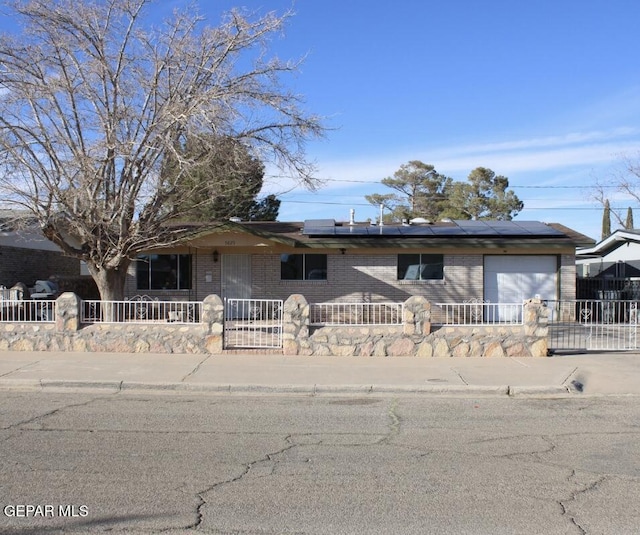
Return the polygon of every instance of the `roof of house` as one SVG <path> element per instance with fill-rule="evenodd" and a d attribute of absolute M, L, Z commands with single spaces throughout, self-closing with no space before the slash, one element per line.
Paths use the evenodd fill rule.
<path fill-rule="evenodd" d="M 330 248 L 335 247 L 355 248 L 362 247 L 434 246 L 453 247 L 461 245 L 479 247 L 493 247 L 517 243 L 521 246 L 585 246 L 594 244 L 594 240 L 561 224 L 532 221 L 480 221 L 460 220 L 432 223 L 373 225 L 369 223 L 347 223 L 337 222 L 331 219 L 323 220 L 307 220 L 303 222 L 263 222 L 249 221 L 245 222 L 231 221 L 223 223 L 213 229 L 203 230 L 203 234 L 235 231 L 244 232 L 277 242 L 296 247 Z"/>
<path fill-rule="evenodd" d="M 0 247 L 12 247 L 22 249 L 30 249 L 60 252 L 60 248 L 44 236 L 36 220 L 30 212 L 23 210 L 0 209 Z"/>
<path fill-rule="evenodd" d="M 640 243 L 640 229 L 619 229 L 603 240 L 590 247 L 579 248 L 576 252 L 577 257 L 587 258 L 600 257 L 605 256 L 614 250 L 627 243 L 633 242 L 636 243 Z"/>

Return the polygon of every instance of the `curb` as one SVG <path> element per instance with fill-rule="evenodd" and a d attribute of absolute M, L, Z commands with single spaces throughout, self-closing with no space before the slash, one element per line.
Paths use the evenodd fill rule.
<path fill-rule="evenodd" d="M 479 396 L 496 397 L 507 396 L 512 397 L 532 395 L 572 395 L 567 387 L 538 386 L 530 387 L 512 387 L 507 385 L 491 386 L 465 385 L 417 385 L 413 386 L 375 385 L 307 385 L 285 384 L 280 385 L 246 384 L 186 383 L 181 382 L 161 383 L 110 381 L 55 380 L 48 379 L 34 380 L 21 380 L 7 379 L 0 382 L 0 390 L 100 391 L 113 393 L 124 392 L 190 393 L 235 394 L 284 394 L 329 395 L 349 394 L 354 395 L 386 394 L 407 395 L 411 394 L 445 396 Z"/>
<path fill-rule="evenodd" d="M 571 396 L 578 392 L 572 391 L 565 386 L 516 386 L 514 387 L 509 387 L 509 395 L 513 397 L 526 396 L 542 396 L 546 395 L 551 396 Z"/>

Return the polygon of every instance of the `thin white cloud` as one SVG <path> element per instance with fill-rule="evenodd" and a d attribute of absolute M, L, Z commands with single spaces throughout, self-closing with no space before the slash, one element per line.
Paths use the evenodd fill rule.
<path fill-rule="evenodd" d="M 441 154 L 449 154 L 450 156 L 461 155 L 495 153 L 517 150 L 529 150 L 543 148 L 552 148 L 556 149 L 560 147 L 598 143 L 623 138 L 640 136 L 640 129 L 629 127 L 620 127 L 611 130 L 601 131 L 575 132 L 560 136 L 550 136 L 479 144 L 465 145 L 458 147 L 447 148 L 440 150 Z"/>
<path fill-rule="evenodd" d="M 403 164 L 411 160 L 421 160 L 435 166 L 438 171 L 451 176 L 457 180 L 464 180 L 469 172 L 478 166 L 489 167 L 498 173 L 508 176 L 519 173 L 544 172 L 556 171 L 564 174 L 569 167 L 591 168 L 597 166 L 615 165 L 623 155 L 637 152 L 640 148 L 640 129 L 624 127 L 604 131 L 575 132 L 562 136 L 551 136 L 472 145 L 441 147 L 422 152 L 418 151 L 412 155 L 402 154 L 364 155 L 360 158 L 319 161 L 319 178 L 326 180 L 323 191 L 351 188 L 359 184 L 377 184 L 383 178 L 390 176 Z M 276 193 L 296 189 L 295 180 L 279 177 L 264 189 Z"/>
<path fill-rule="evenodd" d="M 620 143 L 595 143 L 578 146 L 555 149 L 546 148 L 542 150 L 492 152 L 480 153 L 461 156 L 457 158 L 445 159 L 440 160 L 437 167 L 448 172 L 469 171 L 478 166 L 489 167 L 498 173 L 507 175 L 516 172 L 546 171 L 575 166 L 590 166 L 613 162 L 624 154 L 638 149 L 640 142 L 625 141 Z"/>

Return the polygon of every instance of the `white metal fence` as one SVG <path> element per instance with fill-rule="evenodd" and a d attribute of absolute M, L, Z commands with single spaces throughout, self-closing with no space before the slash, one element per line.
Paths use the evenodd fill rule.
<path fill-rule="evenodd" d="M 524 303 L 492 303 L 479 300 L 461 303 L 433 303 L 431 310 L 431 323 L 437 325 L 469 326 L 502 324 L 513 325 L 521 325 L 523 321 L 523 317 Z"/>
<path fill-rule="evenodd" d="M 55 300 L 34 300 L 8 299 L 0 298 L 0 322 L 44 323 L 51 323 L 56 321 L 56 304 Z"/>
<path fill-rule="evenodd" d="M 547 301 L 548 313 L 549 339 L 548 344 L 551 351 L 568 350 L 633 350 L 639 348 L 638 330 L 640 321 L 638 311 L 640 302 L 628 300 L 573 300 L 571 301 Z"/>
<path fill-rule="evenodd" d="M 202 302 L 186 301 L 160 301 L 142 297 L 138 297 L 127 301 L 86 300 L 82 302 L 81 311 L 81 323 L 168 323 L 189 324 L 200 323 L 202 314 Z"/>
<path fill-rule="evenodd" d="M 7 288 L 3 286 L 0 286 L 0 301 L 7 300 L 23 300 L 25 297 L 22 290 L 18 288 Z"/>
<path fill-rule="evenodd" d="M 310 305 L 310 326 L 326 326 L 349 325 L 357 326 L 370 325 L 402 325 L 404 303 L 350 303 L 334 302 L 332 303 L 314 303 Z"/>
<path fill-rule="evenodd" d="M 247 299 L 225 298 L 224 303 L 224 345 L 225 349 L 242 348 L 282 348 L 283 314 L 282 316 L 283 300 L 259 299 Z"/>

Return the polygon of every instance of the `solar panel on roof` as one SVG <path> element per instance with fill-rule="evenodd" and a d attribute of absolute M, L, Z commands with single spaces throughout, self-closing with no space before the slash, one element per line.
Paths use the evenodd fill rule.
<path fill-rule="evenodd" d="M 335 227 L 335 235 L 346 236 L 350 235 L 359 236 L 365 236 L 369 234 L 369 228 L 362 226 L 346 226 L 342 227 Z"/>
<path fill-rule="evenodd" d="M 479 227 L 486 227 L 488 223 L 482 220 L 455 220 L 454 222 L 457 226 L 466 228 L 468 227 L 472 228 Z"/>
<path fill-rule="evenodd" d="M 464 234 L 459 227 L 452 227 L 446 226 L 448 227 L 433 227 L 432 229 L 433 235 L 439 236 L 443 236 L 462 235 Z"/>
<path fill-rule="evenodd" d="M 476 235 L 513 236 L 517 235 L 560 236 L 564 234 L 556 230 L 541 222 L 535 221 L 492 221 L 456 220 L 455 223 L 461 228 L 463 234 L 472 236 Z"/>
<path fill-rule="evenodd" d="M 471 236 L 481 236 L 492 235 L 496 233 L 491 228 L 485 221 L 463 220 L 456 220 L 455 222 L 459 229 L 458 235 Z"/>
<path fill-rule="evenodd" d="M 432 227 L 422 226 L 403 226 L 399 228 L 399 233 L 404 236 L 411 237 L 434 236 L 434 230 Z"/>
<path fill-rule="evenodd" d="M 379 234 L 383 235 L 392 236 L 399 236 L 401 235 L 400 231 L 401 227 L 396 226 L 392 226 L 384 225 L 379 227 Z"/>
<path fill-rule="evenodd" d="M 493 221 L 488 223 L 488 227 L 496 234 L 502 236 L 509 236 L 518 235 L 529 234 L 529 232 L 521 227 L 515 225 L 511 222 L 505 222 L 499 221 L 493 222 Z"/>
<path fill-rule="evenodd" d="M 551 236 L 560 236 L 565 235 L 558 230 L 543 223 L 538 221 L 519 221 L 515 222 L 511 222 L 523 228 L 531 234 Z"/>
<path fill-rule="evenodd" d="M 564 236 L 564 233 L 541 222 L 535 221 L 498 221 L 456 220 L 453 225 L 384 225 L 380 226 L 354 225 L 337 225 L 333 219 L 317 219 L 315 220 L 306 220 L 304 224 L 303 233 L 311 237 L 334 236 L 345 238 L 349 236 L 358 237 L 423 238 L 432 237 L 451 237 L 458 236 L 462 238 L 485 237 L 541 236 L 545 237 Z"/>

